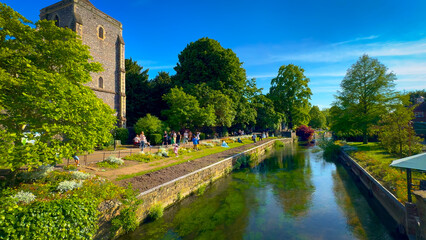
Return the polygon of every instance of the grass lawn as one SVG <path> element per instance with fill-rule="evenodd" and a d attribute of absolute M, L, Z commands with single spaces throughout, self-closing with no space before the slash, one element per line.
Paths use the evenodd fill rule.
<path fill-rule="evenodd" d="M 400 169 L 391 167 L 389 166 L 393 160 L 399 159 L 399 158 L 388 153 L 383 149 L 381 147 L 379 143 L 373 143 L 363 144 L 359 142 L 347 142 L 348 145 L 356 148 L 357 150 L 347 151 L 350 156 L 352 157 L 375 178 L 379 181 L 402 202 L 407 201 L 406 173 Z M 412 179 L 413 177 L 413 184 L 418 185 L 420 179 L 426 180 L 426 176 L 423 173 L 413 172 Z"/>
<path fill-rule="evenodd" d="M 217 153 L 219 153 L 233 148 L 238 147 L 252 143 L 254 142 L 248 139 L 242 139 L 243 143 L 236 143 L 238 142 L 230 143 L 228 144 L 229 148 L 225 148 L 220 146 L 216 146 L 212 148 L 204 148 L 198 151 L 191 152 L 189 153 L 185 153 L 184 155 L 180 155 L 177 157 L 171 157 L 167 159 L 167 163 L 169 161 L 173 161 L 178 160 L 178 161 L 152 169 L 149 170 L 136 173 L 124 175 L 119 176 L 116 180 L 121 180 L 131 178 L 160 170 L 169 167 L 200 158 Z M 159 163 L 155 163 L 155 165 L 158 165 L 162 163 L 157 162 Z"/>

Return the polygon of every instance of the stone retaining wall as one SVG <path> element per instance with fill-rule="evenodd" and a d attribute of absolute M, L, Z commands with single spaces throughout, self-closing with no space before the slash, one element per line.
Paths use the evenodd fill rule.
<path fill-rule="evenodd" d="M 260 157 L 264 154 L 266 149 L 271 149 L 274 145 L 274 141 L 281 141 L 285 143 L 292 143 L 293 139 L 275 139 L 253 148 L 220 161 L 211 165 L 188 174 L 156 187 L 139 194 L 138 198 L 143 200 L 143 202 L 139 207 L 137 211 L 138 219 L 141 221 L 148 216 L 150 208 L 156 204 L 160 204 L 164 207 L 169 206 L 192 193 L 196 191 L 200 188 L 231 172 L 238 158 L 255 153 Z"/>
<path fill-rule="evenodd" d="M 406 209 L 404 205 L 398 201 L 396 197 L 384 187 L 373 177 L 355 161 L 348 155 L 342 151 L 340 157 L 341 162 L 353 172 L 354 174 L 368 190 L 370 195 L 374 197 L 384 208 L 393 219 L 398 225 L 398 231 L 401 233 L 406 233 L 407 226 L 406 225 Z"/>

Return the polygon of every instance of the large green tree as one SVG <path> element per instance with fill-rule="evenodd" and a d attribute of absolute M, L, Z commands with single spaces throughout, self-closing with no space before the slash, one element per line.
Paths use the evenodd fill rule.
<path fill-rule="evenodd" d="M 284 65 L 279 68 L 278 75 L 271 80 L 271 86 L 269 95 L 272 101 L 274 102 L 275 110 L 283 115 L 284 121 L 288 126 L 291 129 L 296 126 L 309 124 L 309 113 L 310 107 L 309 100 L 312 94 L 308 84 L 310 80 L 304 74 L 304 69 L 298 66 L 291 64 L 288 65 Z"/>
<path fill-rule="evenodd" d="M 150 103 L 146 106 L 147 112 L 148 112 L 164 120 L 162 117 L 161 112 L 162 110 L 167 109 L 168 106 L 166 101 L 162 98 L 164 94 L 168 93 L 172 87 L 171 78 L 168 72 L 160 71 L 154 79 L 150 80 L 149 84 L 150 89 L 149 94 L 149 101 Z"/>
<path fill-rule="evenodd" d="M 309 125 L 310 126 L 315 129 L 320 128 L 325 128 L 326 126 L 326 118 L 324 114 L 320 111 L 318 106 L 313 106 L 310 111 L 309 114 L 310 118 Z"/>
<path fill-rule="evenodd" d="M 149 113 L 147 107 L 151 105 L 150 92 L 149 84 L 148 79 L 149 78 L 148 73 L 149 69 L 143 70 L 143 67 L 139 65 L 135 60 L 134 62 L 131 58 L 125 60 L 126 74 L 126 96 L 127 100 L 126 107 L 126 112 L 127 124 L 130 126 L 136 123 L 139 118 Z"/>
<path fill-rule="evenodd" d="M 217 119 L 216 126 L 227 126 L 240 123 L 246 125 L 250 123 L 254 123 L 256 116 L 253 105 L 249 104 L 249 100 L 245 97 L 246 93 L 252 90 L 246 78 L 246 73 L 242 65 L 243 64 L 232 50 L 223 48 L 218 41 L 207 38 L 203 38 L 191 43 L 178 55 L 179 62 L 175 68 L 176 73 L 172 79 L 173 85 L 182 87 L 185 92 L 194 96 L 199 100 L 201 107 L 205 107 L 209 104 L 214 106 Z M 227 103 L 229 110 L 223 111 L 222 103 Z M 237 111 L 237 116 L 234 115 Z"/>
<path fill-rule="evenodd" d="M 270 130 L 274 130 L 278 129 L 279 125 L 281 122 L 283 117 L 281 113 L 275 111 L 273 102 L 267 96 L 263 95 L 259 95 L 254 98 L 254 103 L 256 107 L 257 112 L 256 123 L 256 128 L 260 130 L 264 130 L 268 129 Z"/>
<path fill-rule="evenodd" d="M 359 60 L 348 69 L 346 75 L 341 83 L 341 88 L 336 97 L 335 107 L 332 113 L 333 131 L 349 134 L 355 134 L 360 133 L 363 138 L 363 143 L 367 144 L 370 131 L 370 127 L 376 124 L 380 120 L 380 116 L 388 110 L 386 106 L 392 98 L 394 87 L 395 74 L 387 72 L 387 67 L 374 58 L 371 58 L 367 55 L 363 55 Z"/>
<path fill-rule="evenodd" d="M 207 126 L 207 127 L 214 126 L 215 122 L 215 110 L 211 104 L 206 107 L 200 107 L 199 103 L 195 97 L 188 94 L 184 92 L 182 88 L 175 87 L 171 89 L 171 91 L 163 96 L 163 99 L 169 104 L 169 109 L 163 111 L 163 113 L 167 118 L 168 125 L 174 130 L 179 130 L 187 128 L 195 129 L 199 129 L 200 127 Z"/>
<path fill-rule="evenodd" d="M 69 29 L 56 27 L 53 21 L 42 20 L 34 24 L 6 5 L 0 3 L 0 138 L 0 167 L 15 169 L 24 166 L 33 167 L 45 164 L 52 164 L 57 163 L 77 152 L 86 151 L 91 151 L 94 147 L 107 141 L 112 137 L 110 132 L 117 120 L 112 109 L 95 96 L 94 92 L 83 84 L 91 81 L 90 73 L 102 71 L 100 63 L 90 62 L 91 58 L 88 47 L 83 45 L 81 40 L 76 33 Z"/>
<path fill-rule="evenodd" d="M 414 118 L 414 114 L 413 109 L 418 105 L 413 105 L 409 106 L 410 104 L 408 95 L 399 97 L 399 102 L 391 107 L 391 111 L 387 112 L 383 115 L 382 115 L 378 125 L 374 128 L 377 132 L 380 141 L 382 145 L 389 153 L 398 154 L 401 158 L 410 154 L 415 154 L 420 153 L 422 149 L 421 138 L 416 136 L 414 129 L 411 122 Z"/>

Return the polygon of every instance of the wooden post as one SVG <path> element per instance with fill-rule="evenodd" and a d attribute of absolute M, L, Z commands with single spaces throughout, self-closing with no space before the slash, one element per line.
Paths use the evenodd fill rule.
<path fill-rule="evenodd" d="M 411 194 L 412 178 L 411 173 L 411 169 L 406 169 L 407 171 L 407 192 L 408 202 L 412 202 Z"/>

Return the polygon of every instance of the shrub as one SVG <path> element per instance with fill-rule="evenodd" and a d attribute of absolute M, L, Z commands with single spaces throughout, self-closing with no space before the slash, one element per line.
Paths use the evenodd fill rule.
<path fill-rule="evenodd" d="M 161 218 L 163 216 L 164 208 L 161 203 L 159 203 L 150 208 L 148 216 L 149 219 L 154 220 Z"/>
<path fill-rule="evenodd" d="M 129 130 L 126 128 L 118 128 L 116 129 L 115 130 L 115 138 L 116 140 L 120 140 L 122 144 L 126 144 L 128 142 L 129 136 Z"/>
<path fill-rule="evenodd" d="M 53 166 L 47 165 L 43 165 L 32 171 L 28 171 L 20 173 L 20 177 L 25 181 L 33 181 L 42 179 L 46 177 L 52 170 L 53 172 Z"/>
<path fill-rule="evenodd" d="M 133 154 L 124 158 L 127 160 L 129 160 L 141 162 L 149 162 L 151 161 L 159 158 L 156 154 L 146 153 L 140 152 L 142 153 Z"/>
<path fill-rule="evenodd" d="M 125 232 L 134 231 L 138 226 L 138 220 L 136 216 L 136 210 L 137 206 L 131 206 L 120 211 L 120 214 L 111 221 L 113 228 L 116 232 L 121 226 Z"/>
<path fill-rule="evenodd" d="M 148 136 L 152 134 L 156 134 L 161 133 L 163 126 L 163 125 L 160 119 L 155 116 L 153 116 L 149 114 L 148 114 L 144 117 L 139 119 L 134 126 L 135 131 L 138 135 L 139 134 L 143 131 L 144 131 L 145 135 Z"/>
<path fill-rule="evenodd" d="M 20 206 L 7 203 L 8 207 L 4 207 L 0 208 L 0 235 L 2 239 L 91 239 L 96 232 L 98 227 L 98 215 L 97 206 L 100 202 L 93 199 L 79 198 L 65 198 L 51 201 L 37 201 L 28 205 Z"/>
<path fill-rule="evenodd" d="M 162 143 L 162 135 L 160 134 L 152 134 L 148 135 L 149 142 L 153 145 L 158 145 Z"/>
<path fill-rule="evenodd" d="M 342 147 L 336 144 L 335 144 L 333 139 L 328 139 L 322 138 L 317 143 L 320 148 L 323 149 L 323 156 L 325 159 L 332 160 L 337 160 L 339 156 L 341 148 Z"/>
<path fill-rule="evenodd" d="M 200 133 L 200 140 L 205 140 L 206 138 L 206 134 L 204 133 Z"/>
<path fill-rule="evenodd" d="M 124 163 L 125 162 L 121 159 L 114 156 L 110 156 L 103 161 L 106 162 L 107 162 L 114 165 L 114 164 L 117 165 L 123 165 Z"/>
<path fill-rule="evenodd" d="M 296 130 L 296 135 L 300 137 L 301 141 L 308 141 L 312 140 L 313 134 L 314 134 L 314 130 L 310 127 L 304 125 L 300 125 Z"/>
<path fill-rule="evenodd" d="M 12 196 L 12 198 L 18 202 L 22 202 L 26 204 L 27 204 L 35 200 L 36 198 L 36 197 L 33 193 L 29 192 L 21 191 Z"/>
<path fill-rule="evenodd" d="M 60 182 L 57 188 L 58 191 L 63 192 L 67 192 L 67 191 L 82 187 L 82 182 L 70 181 L 62 181 L 64 182 Z"/>
<path fill-rule="evenodd" d="M 70 165 L 68 165 L 63 168 L 65 170 L 69 170 L 74 171 L 72 170 L 77 170 L 77 166 L 76 166 L 72 164 Z"/>
<path fill-rule="evenodd" d="M 72 172 L 71 173 L 71 174 L 74 179 L 81 180 L 85 180 L 91 177 L 91 174 L 88 173 L 84 173 L 79 171 L 74 171 Z"/>
<path fill-rule="evenodd" d="M 277 139 L 274 143 L 274 147 L 276 148 L 280 148 L 284 147 L 284 143 L 278 140 Z"/>

